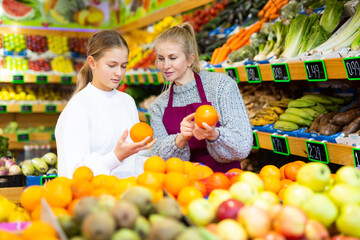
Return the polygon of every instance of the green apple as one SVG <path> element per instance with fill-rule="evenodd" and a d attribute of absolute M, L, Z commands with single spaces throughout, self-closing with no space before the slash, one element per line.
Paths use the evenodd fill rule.
<path fill-rule="evenodd" d="M 233 198 L 233 196 L 228 190 L 222 189 L 215 189 L 209 194 L 208 199 L 209 202 L 216 210 L 220 204 L 225 201 L 229 199 Z"/>
<path fill-rule="evenodd" d="M 341 207 L 340 214 L 340 215 L 336 221 L 336 225 L 338 229 L 341 233 L 359 238 L 360 238 L 360 205 L 351 203 L 347 204 L 345 204 Z"/>
<path fill-rule="evenodd" d="M 216 216 L 216 212 L 214 207 L 208 201 L 208 200 L 201 198 L 193 200 L 189 205 L 188 208 L 187 215 L 192 222 L 197 225 L 201 226 L 205 226 L 212 222 L 215 218 Z"/>
<path fill-rule="evenodd" d="M 270 191 L 264 191 L 259 193 L 258 197 L 267 201 L 268 202 L 272 205 L 279 203 L 279 199 L 277 195 L 274 192 Z"/>
<path fill-rule="evenodd" d="M 329 184 L 331 171 L 329 167 L 325 164 L 318 162 L 312 162 L 307 164 L 300 168 L 296 176 L 296 178 L 297 182 L 312 189 L 312 190 L 316 192 L 320 192 L 324 190 L 327 184 L 328 185 Z"/>
<path fill-rule="evenodd" d="M 299 184 L 295 182 L 296 183 L 293 183 L 287 187 L 284 193 L 284 197 L 283 202 L 285 205 L 289 205 L 296 206 L 300 207 L 310 199 L 314 193 L 311 189 L 305 186 Z"/>
<path fill-rule="evenodd" d="M 271 222 L 269 217 L 266 211 L 255 206 L 244 206 L 240 211 L 238 215 L 238 219 L 237 219 L 240 223 L 245 229 L 249 236 L 249 238 L 254 238 L 261 237 L 267 234 L 271 229 Z"/>
<path fill-rule="evenodd" d="M 356 186 L 360 187 L 360 171 L 354 167 L 350 166 L 344 166 L 337 170 L 335 178 L 335 184 L 338 183 L 345 183 Z"/>
<path fill-rule="evenodd" d="M 220 239 L 237 240 L 247 240 L 248 238 L 247 233 L 242 225 L 239 224 L 236 220 L 230 219 L 225 219 L 220 222 L 217 227 L 216 234 Z"/>
<path fill-rule="evenodd" d="M 339 207 L 344 204 L 347 203 L 360 203 L 360 190 L 359 188 L 348 184 L 342 183 L 334 185 L 331 189 L 330 189 L 328 193 L 327 193 L 331 200 Z"/>
<path fill-rule="evenodd" d="M 277 195 L 273 192 L 268 191 L 264 191 L 260 193 L 256 196 L 256 197 L 248 202 L 249 205 L 252 205 L 260 208 L 266 211 L 268 211 L 272 205 L 278 204 L 279 203 L 279 199 Z"/>
<path fill-rule="evenodd" d="M 338 210 L 336 205 L 331 201 L 329 197 L 324 194 L 320 193 L 315 193 L 308 201 L 303 204 L 301 208 L 304 210 L 307 215 L 308 218 L 311 219 L 317 220 L 323 224 L 327 227 L 328 227 L 335 221 L 337 216 L 338 216 Z"/>
<path fill-rule="evenodd" d="M 239 181 L 241 182 L 245 182 L 249 184 L 254 185 L 258 190 L 260 192 L 264 190 L 264 184 L 260 177 L 256 174 L 252 172 L 246 171 L 240 175 Z"/>
<path fill-rule="evenodd" d="M 229 189 L 230 193 L 232 194 L 234 198 L 244 203 L 245 203 L 252 200 L 253 199 L 258 195 L 258 188 L 253 185 L 249 184 L 245 182 L 235 182 Z"/>

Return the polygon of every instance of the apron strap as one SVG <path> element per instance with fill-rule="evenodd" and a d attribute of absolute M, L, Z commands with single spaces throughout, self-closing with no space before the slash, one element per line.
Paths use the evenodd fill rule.
<path fill-rule="evenodd" d="M 168 107 L 172 107 L 173 99 L 173 90 L 174 92 L 173 87 L 175 83 L 174 81 L 171 85 L 170 90 L 168 103 Z"/>

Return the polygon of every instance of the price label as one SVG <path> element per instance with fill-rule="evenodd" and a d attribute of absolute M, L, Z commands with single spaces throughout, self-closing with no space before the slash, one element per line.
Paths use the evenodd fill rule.
<path fill-rule="evenodd" d="M 48 182 L 57 177 L 57 175 L 49 175 L 47 176 L 41 176 L 40 180 L 40 184 L 41 186 L 47 182 Z"/>
<path fill-rule="evenodd" d="M 158 76 L 156 73 L 152 73 L 151 75 L 152 77 L 152 81 L 154 85 L 159 85 L 159 81 Z"/>
<path fill-rule="evenodd" d="M 17 84 L 23 84 L 24 82 L 24 75 L 13 75 L 13 78 L 12 83 Z"/>
<path fill-rule="evenodd" d="M 281 63 L 277 64 L 271 64 L 272 71 L 274 82 L 290 82 L 290 76 L 287 64 L 285 63 Z"/>
<path fill-rule="evenodd" d="M 254 131 L 253 132 L 253 148 L 255 149 L 259 149 L 259 145 L 257 133 Z"/>
<path fill-rule="evenodd" d="M 56 113 L 57 111 L 57 105 L 49 104 L 50 105 L 45 105 L 45 113 Z"/>
<path fill-rule="evenodd" d="M 273 151 L 276 153 L 284 155 L 290 155 L 290 153 L 287 138 L 284 136 L 271 135 L 271 140 L 273 148 Z"/>
<path fill-rule="evenodd" d="M 150 124 L 150 114 L 149 113 L 145 113 L 145 118 L 147 123 Z"/>
<path fill-rule="evenodd" d="M 139 81 L 139 76 L 137 75 L 133 75 L 134 83 L 135 85 L 139 85 L 140 84 Z"/>
<path fill-rule="evenodd" d="M 131 79 L 132 78 L 128 75 L 126 75 L 126 82 L 129 86 L 130 85 L 132 84 Z"/>
<path fill-rule="evenodd" d="M 310 140 L 307 140 L 305 141 L 309 160 L 314 161 L 325 163 L 329 163 L 328 155 L 327 150 L 326 144 L 323 142 L 314 141 Z"/>
<path fill-rule="evenodd" d="M 309 61 L 306 61 L 304 62 L 305 70 L 308 82 L 309 81 L 327 81 L 327 76 L 324 61 L 322 60 L 313 60 Z"/>
<path fill-rule="evenodd" d="M 55 135 L 53 131 L 51 134 L 50 141 L 54 141 L 52 142 L 56 141 Z"/>
<path fill-rule="evenodd" d="M 69 85 L 72 84 L 72 76 L 61 76 L 61 78 L 60 83 L 65 85 Z"/>
<path fill-rule="evenodd" d="M 37 76 L 36 77 L 36 83 L 39 84 L 48 84 L 48 76 L 43 75 L 39 75 Z"/>
<path fill-rule="evenodd" d="M 32 113 L 32 107 L 34 106 L 30 105 L 21 105 L 20 108 L 20 112 L 23 113 Z"/>
<path fill-rule="evenodd" d="M 347 77 L 350 80 L 360 80 L 360 57 L 352 57 L 350 58 L 345 58 L 344 57 L 343 62 L 345 66 Z"/>
<path fill-rule="evenodd" d="M 215 70 L 211 68 L 208 68 L 207 71 L 211 72 L 215 72 Z"/>
<path fill-rule="evenodd" d="M 239 78 L 237 69 L 235 67 L 231 67 L 229 68 L 225 68 L 225 70 L 226 74 L 232 78 L 232 79 L 238 83 L 239 82 Z"/>
<path fill-rule="evenodd" d="M 144 85 L 149 85 L 150 81 L 149 80 L 149 76 L 147 74 L 143 74 L 142 76 L 144 81 Z"/>
<path fill-rule="evenodd" d="M 17 141 L 20 142 L 25 142 L 30 140 L 30 136 L 29 133 L 24 133 L 20 134 L 17 134 Z"/>
<path fill-rule="evenodd" d="M 260 83 L 262 81 L 260 71 L 258 66 L 245 66 L 245 69 L 247 77 L 249 83 Z"/>
<path fill-rule="evenodd" d="M 0 105 L 0 114 L 4 114 L 7 113 L 7 105 Z"/>
<path fill-rule="evenodd" d="M 360 149 L 358 148 L 353 148 L 354 165 L 356 167 L 360 167 Z"/>

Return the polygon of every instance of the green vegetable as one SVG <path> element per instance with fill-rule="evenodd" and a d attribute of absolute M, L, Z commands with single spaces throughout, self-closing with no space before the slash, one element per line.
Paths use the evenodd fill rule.
<path fill-rule="evenodd" d="M 355 35 L 356 35 L 356 37 L 354 41 L 353 41 L 351 45 L 351 49 L 352 51 L 356 51 L 360 50 L 360 31 L 358 30 Z"/>
<path fill-rule="evenodd" d="M 325 0 L 320 0 L 322 1 L 316 0 L 305 0 L 303 4 L 305 8 L 314 9 L 321 7 L 325 4 Z"/>
<path fill-rule="evenodd" d="M 301 7 L 301 3 L 294 1 L 293 1 L 289 3 L 288 4 L 281 8 L 280 17 L 282 19 L 289 19 L 289 20 L 294 18 L 300 11 L 302 6 Z"/>
<path fill-rule="evenodd" d="M 340 1 L 334 0 L 327 0 L 326 3 L 325 9 L 320 20 L 320 24 L 328 34 L 332 33 L 336 28 L 340 22 L 340 18 L 343 12 L 343 5 Z"/>
<path fill-rule="evenodd" d="M 299 54 L 309 51 L 315 48 L 325 42 L 328 38 L 327 36 L 328 36 L 327 32 L 323 29 L 323 27 L 318 24 L 312 26 L 310 33 L 307 36 L 307 41 L 303 41 L 302 47 L 301 48 L 299 52 Z"/>
<path fill-rule="evenodd" d="M 252 58 L 255 56 L 256 52 L 255 48 L 252 47 L 248 45 L 245 45 L 245 46 L 237 50 L 230 53 L 229 56 L 229 60 L 232 62 L 238 62 L 248 58 Z"/>
<path fill-rule="evenodd" d="M 267 54 L 266 58 L 269 58 L 275 56 L 279 56 L 283 50 L 284 46 L 284 44 L 288 29 L 288 25 L 283 24 L 281 21 L 278 21 L 274 23 L 273 28 L 275 32 L 276 36 L 276 42 L 272 50 L 272 51 Z"/>
<path fill-rule="evenodd" d="M 250 45 L 256 49 L 258 49 L 261 44 L 265 45 L 267 41 L 267 35 L 264 35 L 266 34 L 259 32 L 255 32 L 257 33 L 253 33 L 250 37 Z"/>

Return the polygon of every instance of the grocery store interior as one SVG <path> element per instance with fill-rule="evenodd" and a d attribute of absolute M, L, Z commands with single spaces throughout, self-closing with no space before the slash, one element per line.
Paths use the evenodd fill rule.
<path fill-rule="evenodd" d="M 346 240 L 360 239 L 360 117 L 360 11 L 359 0 L 84 0 L 2 0 L 0 8 L 0 239 L 221 239 L 323 239 Z M 156 66 L 155 40 L 163 31 L 186 22 L 194 28 L 199 53 L 201 70 L 225 74 L 237 83 L 252 129 L 253 147 L 246 159 L 241 160 L 239 168 L 224 172 L 215 172 L 205 165 L 181 160 L 149 158 L 141 175 L 121 179 L 113 176 L 95 175 L 86 167 L 76 169 L 72 178 L 58 177 L 56 140 L 54 133 L 58 119 L 76 89 L 77 75 L 86 61 L 88 40 L 96 33 L 104 29 L 115 29 L 125 38 L 130 50 L 126 73 L 117 90 L 129 94 L 135 101 L 140 121 L 150 124 L 150 105 L 171 85 Z M 143 205 L 150 199 L 150 206 Z"/>

